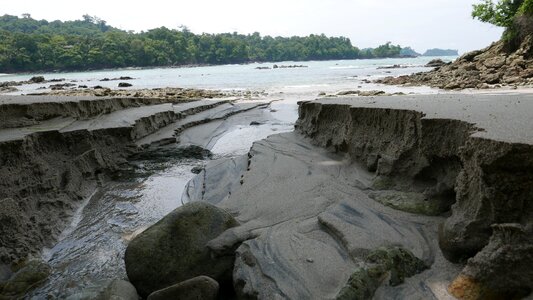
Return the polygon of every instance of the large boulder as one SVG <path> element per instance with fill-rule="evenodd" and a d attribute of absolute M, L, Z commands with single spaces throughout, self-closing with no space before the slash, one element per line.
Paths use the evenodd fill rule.
<path fill-rule="evenodd" d="M 161 220 L 131 241 L 126 250 L 125 257 L 125 264 L 129 280 L 133 283 L 140 295 L 145 297 L 153 292 L 183 281 L 202 275 L 208 276 L 223 284 L 227 282 L 231 284 L 231 276 L 234 260 L 233 254 L 217 257 L 206 245 L 209 241 L 215 238 L 228 229 L 238 225 L 237 221 L 226 212 L 212 205 L 202 202 L 193 202 L 176 209 Z"/>
<path fill-rule="evenodd" d="M 51 270 L 49 266 L 43 262 L 38 260 L 32 260 L 10 277 L 8 281 L 0 283 L 0 299 L 20 299 L 28 292 L 37 287 L 46 281 L 51 272 Z"/>
<path fill-rule="evenodd" d="M 434 59 L 430 61 L 424 66 L 429 67 L 440 67 L 447 64 L 447 63 L 440 59 Z"/>
<path fill-rule="evenodd" d="M 192 300 L 202 299 L 203 300 L 213 300 L 217 297 L 219 289 L 219 284 L 212 278 L 205 276 L 199 276 L 152 293 L 148 296 L 147 300 L 165 300 L 169 299 Z"/>
<path fill-rule="evenodd" d="M 107 287 L 99 296 L 96 300 L 138 300 L 138 296 L 135 287 L 129 282 L 124 280 L 118 279 L 114 279 Z"/>

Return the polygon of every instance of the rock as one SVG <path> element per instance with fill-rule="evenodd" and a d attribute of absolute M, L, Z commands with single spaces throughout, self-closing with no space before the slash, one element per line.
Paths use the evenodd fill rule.
<path fill-rule="evenodd" d="M 62 83 L 60 84 L 54 84 L 49 86 L 50 89 L 55 90 L 61 90 L 67 87 L 71 87 L 76 86 L 75 84 L 71 83 Z"/>
<path fill-rule="evenodd" d="M 257 121 L 252 121 L 250 124 L 250 126 L 258 126 L 263 124 Z"/>
<path fill-rule="evenodd" d="M 357 95 L 361 92 L 358 90 L 350 90 L 348 91 L 342 91 L 337 93 L 337 95 L 341 96 L 350 95 Z"/>
<path fill-rule="evenodd" d="M 379 69 L 393 69 L 404 68 L 408 68 L 408 66 L 404 66 L 397 64 L 395 64 L 391 66 L 383 66 L 376 68 Z"/>
<path fill-rule="evenodd" d="M 276 64 L 274 64 L 273 67 L 273 69 L 277 69 L 280 67 Z"/>
<path fill-rule="evenodd" d="M 484 74 L 483 78 L 484 78 L 485 83 L 490 84 L 496 84 L 500 82 L 500 75 L 497 73 L 493 73 L 489 74 Z"/>
<path fill-rule="evenodd" d="M 487 298 L 487 295 L 499 295 L 492 299 L 518 299 L 527 295 L 533 288 L 533 270 L 531 267 L 533 264 L 533 228 L 526 228 L 520 224 L 516 223 L 510 223 L 506 224 L 492 225 L 493 233 L 488 244 L 479 252 L 473 258 L 469 259 L 466 267 L 458 278 L 454 282 L 451 287 L 462 286 L 461 291 L 456 293 L 475 294 L 481 294 L 477 299 Z M 458 284 L 462 282 L 470 282 L 470 285 Z"/>
<path fill-rule="evenodd" d="M 1 264 L 0 262 L 0 282 L 4 282 L 8 280 L 13 274 L 13 273 L 10 267 L 4 264 Z"/>
<path fill-rule="evenodd" d="M 261 70 L 269 70 L 272 68 L 268 67 L 257 67 L 254 69 Z"/>
<path fill-rule="evenodd" d="M 200 276 L 193 278 L 152 293 L 148 296 L 147 300 L 165 300 L 169 299 L 192 300 L 202 299 L 203 300 L 213 300 L 217 298 L 219 288 L 219 284 L 212 278 L 205 276 Z"/>
<path fill-rule="evenodd" d="M 376 289 L 383 284 L 387 284 L 394 286 L 403 283 L 405 278 L 412 276 L 428 268 L 423 262 L 407 250 L 397 247 L 386 248 L 382 247 L 371 252 L 365 259 L 365 266 L 358 269 L 351 275 L 347 283 L 341 290 L 336 298 L 340 300 L 361 299 L 371 299 Z"/>
<path fill-rule="evenodd" d="M 128 245 L 125 255 L 125 261 L 128 277 L 137 289 L 141 296 L 145 297 L 153 292 L 169 286 L 177 282 L 181 282 L 197 276 L 204 275 L 211 277 L 223 284 L 230 282 L 234 256 L 214 257 L 206 245 L 211 240 L 217 237 L 226 230 L 238 225 L 237 221 L 225 211 L 206 203 L 193 202 L 176 209 L 154 225 L 139 235 Z"/>
<path fill-rule="evenodd" d="M 100 300 L 138 300 L 137 292 L 134 286 L 129 282 L 124 280 L 114 279 L 108 286 L 99 296 L 97 299 Z"/>
<path fill-rule="evenodd" d="M 491 58 L 490 58 L 484 61 L 483 64 L 485 66 L 488 68 L 492 68 L 496 69 L 501 67 L 506 63 L 506 59 L 505 56 L 499 56 Z"/>
<path fill-rule="evenodd" d="M 327 94 L 325 92 L 321 92 L 317 95 L 320 96 L 324 96 Z"/>
<path fill-rule="evenodd" d="M 429 67 L 440 67 L 447 64 L 447 63 L 440 59 L 434 59 L 430 61 L 424 66 Z"/>
<path fill-rule="evenodd" d="M 441 199 L 429 199 L 420 193 L 413 192 L 391 191 L 378 191 L 369 193 L 369 197 L 384 205 L 400 210 L 413 213 L 425 215 L 439 215 L 450 210 L 451 202 L 447 199 L 443 199 L 439 201 Z"/>
<path fill-rule="evenodd" d="M 45 78 L 42 76 L 35 76 L 31 78 L 30 78 L 29 82 L 32 83 L 41 83 L 45 81 Z"/>
<path fill-rule="evenodd" d="M 27 263 L 26 265 L 13 275 L 12 275 L 10 279 L 3 284 L 3 288 L 0 292 L 0 300 L 4 297 L 9 298 L 17 298 L 21 297 L 31 290 L 35 288 L 46 280 L 50 274 L 51 270 L 49 266 L 41 261 L 35 260 Z"/>
<path fill-rule="evenodd" d="M 132 85 L 132 84 L 125 82 L 120 82 L 118 85 L 118 87 L 131 87 Z"/>
<path fill-rule="evenodd" d="M 361 91 L 359 94 L 359 96 L 372 96 L 385 95 L 387 94 L 383 91 L 377 90 L 372 90 L 370 91 Z"/>
<path fill-rule="evenodd" d="M 177 149 L 179 150 L 175 152 L 178 157 L 187 158 L 202 159 L 211 158 L 213 154 L 207 149 L 194 145 L 189 145 L 191 146 L 181 147 Z"/>
<path fill-rule="evenodd" d="M 191 171 L 192 173 L 197 174 L 201 173 L 204 169 L 204 167 L 202 166 L 196 166 L 192 168 Z"/>
<path fill-rule="evenodd" d="M 514 85 L 529 85 L 528 78 L 533 77 L 533 63 L 533 57 L 525 53 L 530 53 L 528 49 L 533 49 L 533 37 L 529 36 L 523 40 L 517 51 L 509 52 L 509 48 L 504 41 L 499 41 L 484 49 L 468 53 L 451 63 L 441 65 L 437 68 L 431 71 L 423 73 L 417 73 L 407 76 L 401 76 L 397 78 L 391 77 L 376 80 L 375 82 L 379 83 L 395 85 L 405 84 L 414 85 L 428 85 L 434 87 L 448 89 L 479 88 L 483 87 L 483 83 L 494 84 L 501 82 Z"/>

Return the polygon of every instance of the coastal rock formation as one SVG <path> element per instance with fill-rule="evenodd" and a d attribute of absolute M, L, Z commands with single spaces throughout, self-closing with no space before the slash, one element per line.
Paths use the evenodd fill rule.
<path fill-rule="evenodd" d="M 531 35 L 524 39 L 516 51 L 508 54 L 505 50 L 505 44 L 501 41 L 494 43 L 490 46 L 484 49 L 471 52 L 465 54 L 450 64 L 440 66 L 434 65 L 437 69 L 427 72 L 419 73 L 397 77 L 388 77 L 375 81 L 378 83 L 397 85 L 426 85 L 446 89 L 487 88 L 496 85 L 506 85 L 510 86 L 533 85 L 533 36 Z"/>
<path fill-rule="evenodd" d="M 207 243 L 228 229 L 238 225 L 234 218 L 226 212 L 206 203 L 196 202 L 187 204 L 178 208 L 132 240 L 128 246 L 125 256 L 126 271 L 130 280 L 135 286 L 141 296 L 145 297 L 156 291 L 198 276 L 205 275 L 213 278 L 222 284 L 231 283 L 231 272 L 233 268 L 234 255 L 217 256 L 207 247 Z M 153 299 L 164 299 L 156 295 L 172 293 L 167 290 L 157 292 Z M 169 288 L 179 294 L 180 286 Z M 194 282 L 182 283 L 187 286 L 198 285 Z"/>
<path fill-rule="evenodd" d="M 413 191 L 417 186 L 428 201 L 456 202 L 452 207 L 452 214 L 445 222 L 440 231 L 439 242 L 444 255 L 451 261 L 461 261 L 471 257 L 461 275 L 479 283 L 481 290 L 497 292 L 506 297 L 526 294 L 532 291 L 533 273 L 525 267 L 532 258 L 533 206 L 529 200 L 533 192 L 533 139 L 530 118 L 525 111 L 529 111 L 533 103 L 520 96 L 493 97 L 487 96 L 434 96 L 430 99 L 419 97 L 405 97 L 400 100 L 376 98 L 372 101 L 357 99 L 349 101 L 336 100 L 336 103 L 319 101 L 302 103 L 297 127 L 300 132 L 312 138 L 314 143 L 341 153 L 346 153 L 353 159 L 366 165 L 369 170 L 375 172 L 374 188 Z"/>

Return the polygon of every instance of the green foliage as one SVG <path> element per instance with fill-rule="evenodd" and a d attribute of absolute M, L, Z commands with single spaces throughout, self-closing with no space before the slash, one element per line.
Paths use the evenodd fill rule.
<path fill-rule="evenodd" d="M 533 0 L 525 0 L 523 4 L 520 7 L 518 11 L 518 14 L 526 15 L 528 16 L 532 16 L 533 14 Z"/>
<path fill-rule="evenodd" d="M 529 36 L 533 34 L 533 0 L 499 0 L 496 4 L 491 0 L 483 0 L 483 3 L 473 5 L 473 9 L 472 16 L 484 22 L 487 22 L 505 28 L 502 38 L 505 46 L 505 51 L 510 52 L 517 50 L 528 35 Z"/>
<path fill-rule="evenodd" d="M 22 19 L 15 16 L 5 15 L 0 17 L 0 72 L 40 71 L 47 70 L 80 70 L 123 67 L 170 66 L 192 64 L 219 64 L 276 61 L 289 61 L 396 57 L 400 56 L 401 46 L 392 46 L 390 42 L 373 49 L 360 50 L 352 45 L 350 39 L 343 37 L 327 37 L 323 35 L 312 35 L 305 37 L 278 37 L 262 36 L 258 33 L 247 35 L 235 33 L 211 34 L 193 34 L 185 27 L 178 30 L 162 27 L 139 33 L 128 32 L 111 27 L 105 21 L 93 16 L 85 15 L 79 20 L 62 22 L 58 21 L 35 20 L 26 14 Z"/>
<path fill-rule="evenodd" d="M 484 0 L 482 3 L 473 5 L 472 16 L 484 22 L 487 22 L 497 26 L 508 28 L 512 27 L 516 16 L 523 15 L 533 15 L 533 0 L 499 0 L 496 4 L 491 0 Z"/>

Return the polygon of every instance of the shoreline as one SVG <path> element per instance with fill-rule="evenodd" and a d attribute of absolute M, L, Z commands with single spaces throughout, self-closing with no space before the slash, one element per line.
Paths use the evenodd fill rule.
<path fill-rule="evenodd" d="M 270 64 L 291 63 L 314 62 L 341 61 L 361 61 L 391 59 L 405 59 L 418 58 L 416 57 L 386 57 L 382 58 L 369 58 L 347 59 L 338 59 L 316 60 L 288 61 L 263 61 L 265 62 L 257 61 L 244 63 L 226 64 L 191 64 L 172 66 L 156 66 L 134 67 L 112 68 L 95 69 L 85 70 L 46 70 L 27 72 L 20 72 L 0 74 L 0 79 L 5 76 L 31 75 L 48 74 L 64 74 L 85 72 L 88 73 L 98 72 L 119 71 L 144 70 L 157 69 L 182 69 L 208 67 L 229 66 L 242 66 L 258 64 L 259 65 Z M 420 57 L 427 57 L 428 59 L 435 58 L 447 58 L 449 57 L 458 58 L 458 56 L 417 56 Z"/>

